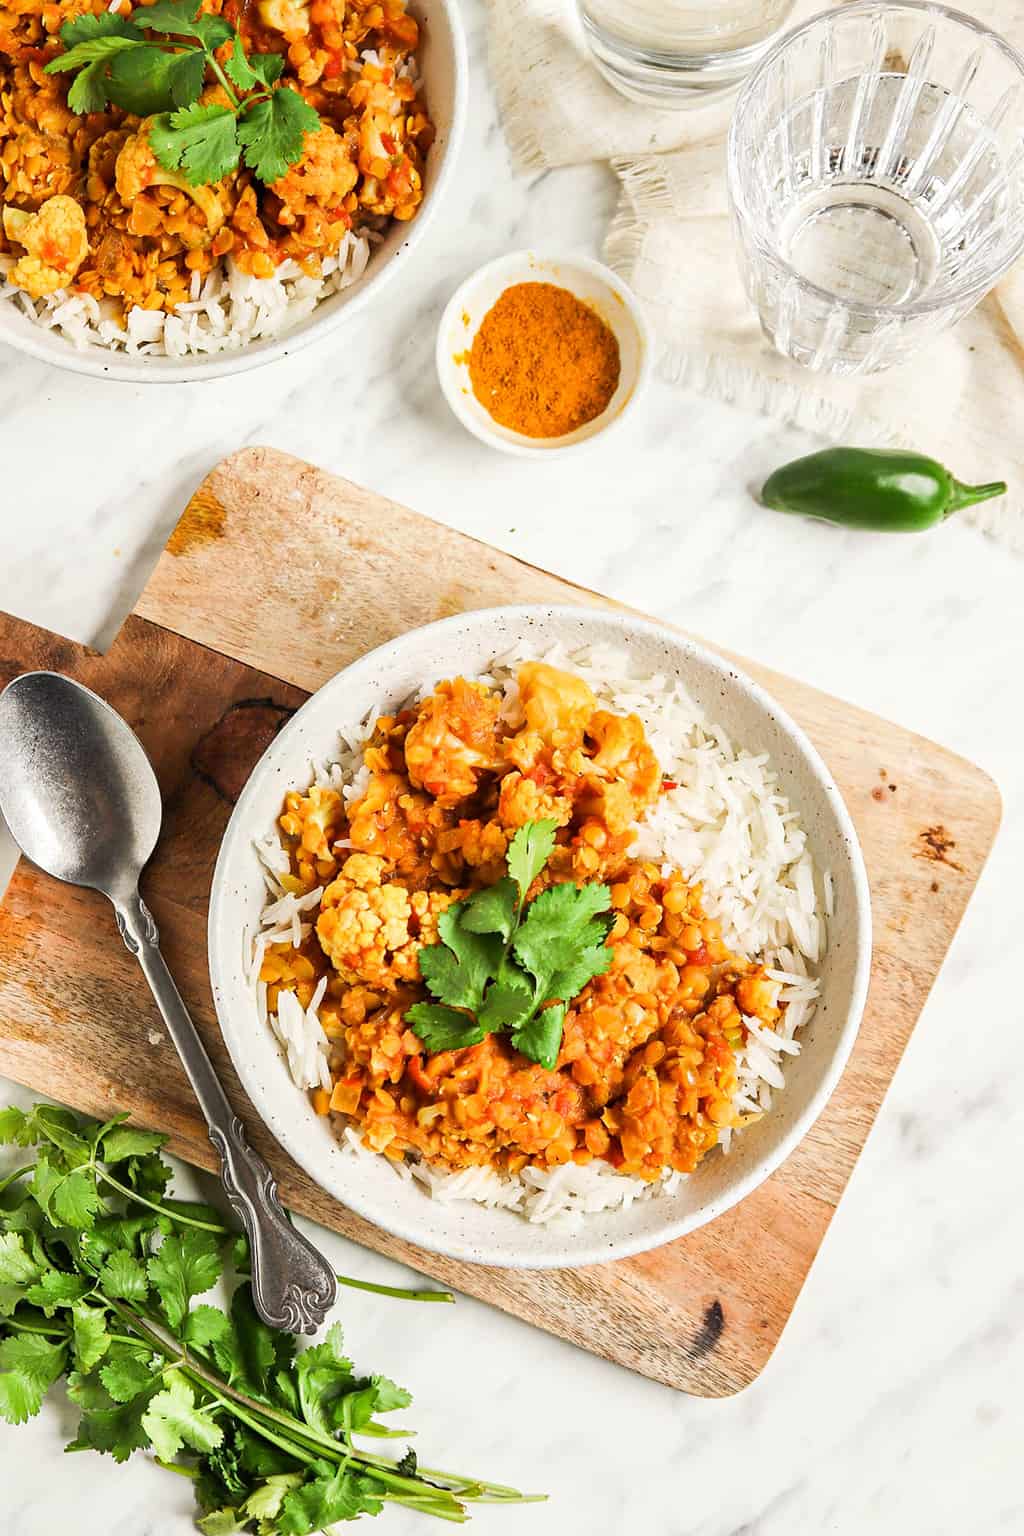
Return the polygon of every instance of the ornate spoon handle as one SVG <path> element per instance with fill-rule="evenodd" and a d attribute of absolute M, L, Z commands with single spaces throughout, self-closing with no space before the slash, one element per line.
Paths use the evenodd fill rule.
<path fill-rule="evenodd" d="M 151 914 L 136 890 L 127 899 L 114 902 L 118 928 L 126 946 L 137 957 L 207 1122 L 209 1136 L 220 1157 L 222 1181 L 229 1200 L 242 1223 L 251 1246 L 253 1299 L 259 1315 L 271 1326 L 295 1332 L 315 1333 L 336 1298 L 336 1277 L 324 1257 L 292 1225 L 280 1203 L 273 1174 L 262 1158 L 249 1146 L 242 1123 L 232 1109 L 160 951 L 158 930 Z"/>

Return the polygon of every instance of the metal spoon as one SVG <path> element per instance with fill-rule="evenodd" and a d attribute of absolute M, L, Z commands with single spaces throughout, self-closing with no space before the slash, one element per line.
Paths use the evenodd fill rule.
<path fill-rule="evenodd" d="M 31 672 L 14 679 L 0 696 L 0 811 L 21 851 L 45 872 L 65 882 L 98 890 L 111 901 L 124 944 L 138 959 L 206 1119 L 210 1140 L 220 1155 L 223 1187 L 249 1238 L 252 1256 L 252 1289 L 256 1309 L 267 1324 L 294 1332 L 315 1332 L 336 1297 L 336 1278 L 326 1261 L 291 1224 L 280 1203 L 271 1169 L 248 1145 L 242 1123 L 232 1109 L 161 954 L 157 926 L 138 892 L 138 879 L 155 848 L 161 828 L 162 804 L 156 777 L 140 742 L 122 718 L 96 694 L 69 678 L 51 672 Z"/>

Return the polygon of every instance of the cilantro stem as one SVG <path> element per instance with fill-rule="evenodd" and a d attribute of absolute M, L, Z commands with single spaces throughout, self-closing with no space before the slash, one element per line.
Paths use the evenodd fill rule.
<path fill-rule="evenodd" d="M 454 1304 L 456 1297 L 449 1291 L 425 1289 L 421 1290 L 404 1289 L 355 1279 L 338 1274 L 336 1278 L 341 1285 L 369 1293 L 418 1302 L 437 1302 Z"/>
<path fill-rule="evenodd" d="M 231 1229 L 221 1224 L 204 1222 L 196 1218 L 186 1216 L 158 1202 L 152 1201 L 123 1184 L 99 1164 L 93 1164 L 92 1169 L 96 1175 L 116 1189 L 130 1202 L 140 1204 L 180 1224 L 222 1236 L 234 1235 Z"/>
<path fill-rule="evenodd" d="M 4 1327 L 14 1329 L 20 1332 L 67 1340 L 71 1337 L 69 1333 L 58 1326 L 47 1327 L 23 1322 L 13 1317 L 4 1318 Z M 132 1344 L 138 1341 L 132 1339 Z"/>
<path fill-rule="evenodd" d="M 199 1471 L 197 1467 L 169 1462 L 156 1457 L 156 1464 L 164 1470 L 194 1481 L 199 1477 Z"/>
<path fill-rule="evenodd" d="M 241 104 L 239 99 L 235 94 L 227 77 L 213 51 L 205 47 L 207 63 L 216 75 L 226 94 L 233 110 L 238 113 Z"/>
<path fill-rule="evenodd" d="M 0 1194 L 4 1191 L 12 1184 L 25 1175 L 32 1172 L 35 1166 L 33 1163 L 14 1170 L 3 1177 L 0 1181 Z M 445 1293 L 437 1293 L 442 1296 Z"/>
<path fill-rule="evenodd" d="M 455 1304 L 455 1295 L 448 1291 L 404 1289 L 360 1280 L 340 1274 L 335 1276 L 340 1285 L 366 1292 L 404 1300 L 419 1302 L 439 1302 Z M 251 1280 L 251 1272 L 242 1270 L 235 1271 L 240 1280 Z"/>

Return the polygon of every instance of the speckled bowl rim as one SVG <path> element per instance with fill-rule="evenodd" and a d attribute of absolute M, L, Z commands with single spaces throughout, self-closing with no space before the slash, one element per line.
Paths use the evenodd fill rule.
<path fill-rule="evenodd" d="M 452 1259 L 513 1269 L 554 1269 L 616 1261 L 662 1246 L 696 1230 L 735 1206 L 774 1173 L 805 1137 L 829 1101 L 853 1049 L 866 1000 L 871 964 L 871 914 L 869 885 L 859 841 L 846 805 L 827 767 L 808 737 L 765 689 L 718 654 L 655 621 L 612 610 L 578 608 L 566 605 L 516 605 L 453 615 L 404 634 L 372 650 L 325 683 L 284 726 L 254 768 L 225 829 L 212 881 L 208 928 L 210 978 L 223 1039 L 242 1085 L 270 1133 L 319 1187 L 348 1209 L 401 1240 Z M 613 1241 L 599 1235 L 602 1220 L 616 1212 L 595 1213 L 580 1232 L 566 1233 L 543 1253 L 531 1252 L 529 1238 L 540 1230 L 521 1217 L 522 1249 L 481 1239 L 440 1235 L 432 1230 L 431 1215 L 440 1205 L 424 1195 L 413 1220 L 404 1220 L 385 1202 L 367 1198 L 358 1181 L 359 1163 L 332 1146 L 333 1156 L 319 1157 L 303 1135 L 302 1117 L 286 1118 L 275 1111 L 258 1069 L 242 1047 L 248 1033 L 259 1027 L 254 1002 L 245 1020 L 234 1020 L 228 996 L 232 968 L 238 964 L 243 938 L 230 878 L 233 861 L 239 856 L 255 859 L 251 844 L 267 827 L 251 825 L 249 808 L 267 777 L 291 763 L 284 779 L 293 786 L 308 779 L 309 757 L 289 755 L 290 744 L 301 740 L 301 722 L 314 705 L 322 709 L 325 696 L 341 695 L 356 674 L 377 672 L 382 695 L 388 688 L 383 676 L 407 651 L 468 623 L 584 622 L 589 617 L 614 626 L 627 644 L 631 635 L 645 636 L 675 653 L 680 673 L 689 662 L 716 672 L 723 690 L 735 689 L 773 721 L 816 782 L 835 821 L 852 883 L 856 950 L 848 993 L 829 1059 L 823 1062 L 817 1087 L 784 1136 L 723 1194 L 672 1220 L 672 1195 L 650 1202 L 666 1216 L 652 1231 Z M 487 1217 L 493 1212 L 460 1201 L 458 1210 L 471 1229 L 475 1211 Z M 285 1062 L 278 1056 L 283 1081 L 290 1085 Z M 770 1114 L 785 1113 L 784 1096 Z"/>

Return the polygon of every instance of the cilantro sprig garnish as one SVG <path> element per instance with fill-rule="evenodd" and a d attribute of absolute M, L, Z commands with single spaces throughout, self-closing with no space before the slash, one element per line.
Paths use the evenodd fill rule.
<path fill-rule="evenodd" d="M 448 908 L 438 921 L 439 943 L 419 950 L 421 977 L 435 1001 L 414 1004 L 404 1016 L 430 1054 L 478 1044 L 487 1033 L 504 1032 L 523 1055 L 551 1070 L 556 1066 L 567 1006 L 592 978 L 606 972 L 613 957 L 606 941 L 613 923 L 610 888 L 599 883 L 579 887 L 569 882 L 550 886 L 528 903 L 527 892 L 546 865 L 555 845 L 556 821 L 544 820 L 523 825 L 508 844 L 506 877 Z"/>
<path fill-rule="evenodd" d="M 361 1447 L 359 1437 L 402 1437 L 411 1432 L 386 1427 L 378 1417 L 409 1406 L 410 1395 L 384 1375 L 359 1373 L 345 1353 L 341 1326 L 334 1323 L 321 1343 L 297 1353 L 294 1337 L 267 1327 L 256 1314 L 248 1281 L 249 1246 L 211 1207 L 168 1197 L 171 1170 L 159 1153 L 165 1137 L 124 1124 L 125 1115 L 101 1125 L 51 1105 L 0 1111 L 0 1142 L 38 1149 L 33 1158 L 0 1179 L 0 1419 L 17 1426 L 38 1413 L 48 1392 L 63 1377 L 80 1419 L 70 1450 L 94 1449 L 123 1462 L 136 1450 L 151 1449 L 160 1463 L 193 1480 L 205 1536 L 255 1530 L 259 1536 L 301 1536 L 395 1503 L 450 1521 L 463 1520 L 467 1501 L 521 1501 L 515 1489 L 420 1467 L 411 1449 L 398 1460 Z M 339 1277 L 348 1286 L 421 1300 L 452 1300 L 446 1292 L 406 1292 Z M 227 1308 L 196 1300 L 224 1277 L 231 1272 Z"/>
<path fill-rule="evenodd" d="M 319 115 L 292 87 L 276 85 L 286 61 L 280 53 L 246 53 L 240 33 L 221 16 L 201 14 L 199 0 L 156 0 L 156 4 L 135 9 L 128 18 L 110 12 L 82 16 L 64 23 L 59 32 L 66 51 L 45 65 L 48 74 L 74 73 L 67 104 L 77 114 L 101 112 L 111 104 L 139 117 L 153 117 L 148 139 L 156 159 L 166 169 L 180 174 L 191 186 L 220 181 L 244 162 L 263 183 L 272 184 L 302 157 L 304 136 L 320 127 Z M 209 70 L 227 97 L 227 105 L 199 103 Z M 216 52 L 230 42 L 232 46 L 222 63 Z"/>

